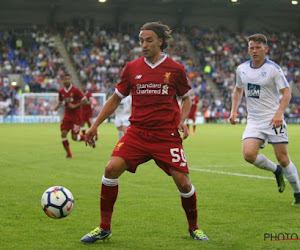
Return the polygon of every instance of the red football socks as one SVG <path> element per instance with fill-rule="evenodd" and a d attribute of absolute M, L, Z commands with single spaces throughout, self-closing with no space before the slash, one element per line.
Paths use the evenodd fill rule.
<path fill-rule="evenodd" d="M 111 221 L 113 210 L 114 205 L 117 198 L 118 192 L 118 185 L 114 186 L 107 186 L 102 183 L 101 196 L 100 203 L 101 217 L 101 221 L 100 226 L 104 231 L 110 230 L 111 226 Z"/>
<path fill-rule="evenodd" d="M 67 153 L 67 154 L 71 156 L 72 155 L 70 149 L 68 140 L 64 140 L 63 142 L 62 140 L 62 143 Z"/>
<path fill-rule="evenodd" d="M 181 200 L 182 206 L 185 211 L 188 222 L 189 228 L 189 232 L 191 232 L 194 230 L 198 229 L 197 220 L 197 216 L 196 197 L 196 192 L 194 192 L 194 193 L 191 197 L 187 198 L 185 198 L 181 196 Z"/>

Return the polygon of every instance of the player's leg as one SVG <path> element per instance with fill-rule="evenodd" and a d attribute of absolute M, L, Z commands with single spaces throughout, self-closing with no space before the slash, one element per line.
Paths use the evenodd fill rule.
<path fill-rule="evenodd" d="M 124 126 L 124 124 L 121 129 L 122 129 L 123 132 L 123 136 L 127 130 L 128 126 Z"/>
<path fill-rule="evenodd" d="M 85 135 L 86 133 L 85 122 L 83 122 L 82 126 L 81 124 L 81 129 L 82 135 Z"/>
<path fill-rule="evenodd" d="M 122 127 L 123 126 L 118 126 L 120 127 L 117 127 L 119 140 L 120 139 L 123 137 L 124 133 Z"/>
<path fill-rule="evenodd" d="M 186 214 L 187 220 L 188 220 L 189 230 L 191 237 L 194 239 L 205 241 L 209 238 L 204 234 L 202 230 L 199 230 L 197 219 L 198 219 L 197 206 L 196 192 L 194 187 L 191 183 L 189 178 L 189 174 L 187 173 L 180 172 L 171 168 L 170 167 L 170 172 L 175 183 L 180 193 L 182 206 Z"/>
<path fill-rule="evenodd" d="M 242 145 L 242 150 L 245 161 L 246 161 L 254 165 L 259 168 L 267 170 L 274 172 L 276 171 L 277 165 L 268 159 L 263 155 L 259 153 L 259 149 L 263 146 L 264 142 L 264 141 L 260 139 L 251 138 L 247 138 L 243 140 Z"/>
<path fill-rule="evenodd" d="M 106 166 L 104 176 L 102 177 L 101 200 L 101 220 L 100 227 L 105 230 L 110 230 L 111 224 L 111 218 L 113 211 L 113 207 L 117 197 L 118 191 L 118 179 L 125 170 L 128 169 L 128 165 L 124 159 L 113 155 Z"/>
<path fill-rule="evenodd" d="M 113 212 L 114 205 L 117 198 L 118 192 L 118 179 L 121 174 L 129 167 L 125 160 L 120 157 L 112 156 L 106 166 L 104 176 L 102 177 L 102 181 L 100 201 L 100 205 L 101 219 L 100 226 L 96 228 L 92 231 L 83 237 L 82 237 L 81 241 L 90 243 L 100 239 L 103 240 L 109 238 L 111 235 L 111 220 Z"/>
<path fill-rule="evenodd" d="M 284 181 L 281 167 L 277 165 L 273 162 L 269 160 L 266 156 L 260 153 L 259 154 L 259 149 L 263 146 L 264 142 L 263 140 L 259 139 L 249 138 L 245 138 L 247 139 L 244 139 L 242 144 L 242 148 L 244 159 L 248 162 L 261 169 L 262 169 L 273 172 L 275 176 L 279 192 L 283 192 L 285 188 L 285 184 Z"/>
<path fill-rule="evenodd" d="M 196 131 L 196 118 L 194 117 L 192 121 L 193 121 L 193 135 L 195 135 Z"/>
<path fill-rule="evenodd" d="M 294 204 L 299 204 L 300 206 L 300 184 L 297 169 L 293 163 L 290 159 L 288 153 L 287 144 L 283 143 L 278 143 L 280 144 L 272 144 L 274 149 L 274 152 L 279 163 L 282 168 L 283 172 L 290 184 L 294 192 L 295 201 Z"/>
<path fill-rule="evenodd" d="M 186 125 L 188 129 L 188 133 L 190 133 L 190 121 L 189 116 L 186 121 Z"/>
<path fill-rule="evenodd" d="M 75 141 L 85 141 L 85 135 L 80 135 L 80 130 L 81 124 L 75 124 L 74 122 L 72 129 L 72 139 Z"/>
<path fill-rule="evenodd" d="M 69 142 L 67 137 L 68 131 L 72 129 L 72 124 L 64 120 L 63 120 L 60 127 L 61 131 L 61 133 L 62 143 L 64 148 L 67 153 L 66 159 L 67 158 L 72 158 L 72 154 L 70 150 Z"/>
<path fill-rule="evenodd" d="M 64 148 L 67 154 L 66 158 L 72 158 L 72 154 L 70 150 L 69 142 L 67 137 L 68 131 L 68 130 L 63 129 L 62 131 L 61 129 L 61 133 L 62 143 Z"/>

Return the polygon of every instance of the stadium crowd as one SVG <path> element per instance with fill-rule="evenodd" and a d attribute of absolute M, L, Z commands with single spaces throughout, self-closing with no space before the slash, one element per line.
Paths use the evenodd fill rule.
<path fill-rule="evenodd" d="M 220 90 L 220 94 L 210 103 L 206 107 L 206 114 L 207 120 L 224 120 L 219 118 L 229 117 L 232 92 L 235 85 L 235 71 L 237 66 L 243 62 L 249 60 L 249 56 L 247 52 L 247 46 L 246 37 L 252 33 L 246 33 L 240 34 L 229 31 L 223 28 L 207 30 L 196 27 L 192 27 L 187 30 L 187 35 L 196 52 L 200 65 L 200 69 L 203 69 L 204 73 L 211 77 Z M 293 34 L 289 33 L 276 33 L 265 31 L 266 34 L 269 39 L 269 59 L 281 66 L 288 81 L 291 85 L 295 83 L 300 91 L 300 39 Z M 294 98 L 291 103 L 290 107 L 286 111 L 286 116 L 291 117 L 299 117 L 299 110 L 300 106 L 299 99 Z M 246 117 L 246 106 L 244 100 L 239 108 L 241 118 Z"/>
<path fill-rule="evenodd" d="M 248 33 L 240 34 L 223 29 L 202 29 L 198 27 L 186 27 L 184 32 L 173 32 L 173 37 L 166 52 L 173 59 L 184 65 L 192 86 L 200 100 L 199 111 L 204 118 L 206 122 L 226 122 L 230 112 L 232 91 L 235 84 L 235 68 L 242 62 L 248 60 L 246 37 Z M 57 92 L 61 86 L 61 77 L 65 72 L 64 61 L 54 44 L 54 32 L 49 28 L 33 26 L 29 29 L 19 29 L 11 31 L 0 31 L 0 114 L 18 114 L 19 97 L 22 92 Z M 87 83 L 88 90 L 93 93 L 103 92 L 110 96 L 114 90 L 114 86 L 119 80 L 125 64 L 141 55 L 141 50 L 138 41 L 138 34 L 134 27 L 126 26 L 121 33 L 112 28 L 105 26 L 98 26 L 93 23 L 80 20 L 75 22 L 61 25 L 60 33 L 76 69 L 81 82 Z M 270 51 L 269 58 L 281 66 L 287 79 L 292 84 L 296 84 L 300 91 L 300 38 L 290 33 L 275 33 L 265 32 L 269 40 Z M 287 117 L 300 117 L 300 100 L 294 98 L 286 112 Z M 44 114 L 47 109 L 52 115 L 52 109 L 40 101 L 34 105 L 30 103 L 31 110 L 27 114 Z M 21 74 L 25 83 L 25 88 L 20 90 L 10 84 L 9 74 Z M 241 103 L 239 110 L 241 121 L 244 122 L 247 114 L 245 102 Z M 213 81 L 219 90 L 214 92 L 208 81 Z"/>

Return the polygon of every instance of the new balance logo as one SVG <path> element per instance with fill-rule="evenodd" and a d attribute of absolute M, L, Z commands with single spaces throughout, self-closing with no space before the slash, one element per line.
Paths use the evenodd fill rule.
<path fill-rule="evenodd" d="M 185 162 L 181 162 L 180 165 L 180 167 L 186 167 L 187 164 Z"/>
<path fill-rule="evenodd" d="M 136 74 L 135 79 L 141 79 L 142 77 L 142 75 L 137 75 Z"/>

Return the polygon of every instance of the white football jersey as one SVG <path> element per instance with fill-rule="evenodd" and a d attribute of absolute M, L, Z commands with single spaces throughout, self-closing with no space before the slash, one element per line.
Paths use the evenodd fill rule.
<path fill-rule="evenodd" d="M 251 61 L 247 61 L 238 66 L 236 73 L 236 83 L 237 87 L 245 89 L 245 94 L 247 102 L 248 120 L 248 124 L 252 124 L 256 126 L 268 126 L 271 120 L 274 116 L 279 107 L 281 94 L 279 90 L 284 88 L 289 87 L 288 83 L 279 65 L 270 60 L 266 60 L 262 66 L 258 68 L 253 68 L 251 65 Z"/>
<path fill-rule="evenodd" d="M 121 102 L 115 111 L 115 116 L 118 117 L 127 117 L 127 120 L 131 115 L 132 98 L 131 95 L 129 95 L 121 100 Z"/>

